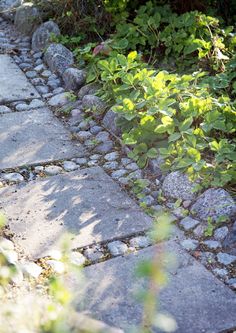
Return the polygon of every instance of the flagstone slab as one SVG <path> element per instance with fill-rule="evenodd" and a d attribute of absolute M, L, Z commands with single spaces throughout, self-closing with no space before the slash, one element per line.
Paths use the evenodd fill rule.
<path fill-rule="evenodd" d="M 20 69 L 15 63 L 11 57 L 7 55 L 0 55 L 0 104 L 7 102 L 11 102 L 19 100 L 29 100 L 34 99 L 40 97 L 38 93 L 35 89 L 27 79 L 24 74 Z"/>
<path fill-rule="evenodd" d="M 225 330 L 236 327 L 236 294 L 220 281 L 213 276 L 210 272 L 182 249 L 173 241 L 169 241 L 166 245 L 166 250 L 171 253 L 177 256 L 178 264 L 174 267 L 169 268 L 169 281 L 166 288 L 162 289 L 159 299 L 160 309 L 161 313 L 167 313 L 175 319 L 178 327 L 175 333 L 219 333 Z M 141 324 L 142 314 L 142 307 L 136 296 L 139 292 L 143 292 L 147 287 L 147 282 L 135 276 L 135 271 L 139 263 L 144 260 L 152 258 L 155 251 L 160 251 L 160 247 L 156 246 L 152 246 L 136 253 L 116 258 L 94 265 L 87 267 L 83 270 L 84 277 L 83 282 L 76 281 L 74 275 L 68 279 L 68 283 L 76 293 L 78 308 L 90 312 L 99 319 L 111 325 L 124 329 L 125 332 L 130 332 L 130 327 Z M 156 329 L 154 332 L 162 332 Z"/>
<path fill-rule="evenodd" d="M 105 242 L 115 238 L 124 237 L 149 229 L 152 223 L 151 218 L 144 214 L 136 203 L 99 167 L 95 167 L 64 174 L 54 176 L 39 180 L 33 181 L 27 184 L 21 184 L 0 190 L 0 205 L 8 218 L 10 229 L 15 235 L 15 240 L 29 256 L 33 258 L 40 257 L 47 255 L 52 249 L 56 249 L 60 246 L 60 242 L 66 237 L 71 248 L 76 248 L 90 245 L 96 242 Z"/>
<path fill-rule="evenodd" d="M 14 168 L 19 166 L 33 164 L 49 162 L 54 160 L 67 159 L 76 156 L 83 151 L 81 146 L 77 147 L 71 142 L 69 133 L 59 121 L 53 116 L 52 112 L 45 108 L 43 109 L 11 113 L 0 115 L 0 169 L 10 168 Z"/>

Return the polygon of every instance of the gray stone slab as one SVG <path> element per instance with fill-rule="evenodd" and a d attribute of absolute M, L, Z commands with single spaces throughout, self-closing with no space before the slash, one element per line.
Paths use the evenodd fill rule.
<path fill-rule="evenodd" d="M 178 260 L 176 267 L 169 268 L 169 282 L 166 288 L 162 289 L 159 299 L 160 311 L 169 313 L 176 320 L 178 327 L 175 333 L 219 333 L 226 329 L 236 327 L 236 296 L 230 289 L 217 279 L 208 271 L 174 242 L 170 241 L 165 248 L 171 253 L 177 254 Z M 72 287 L 77 298 L 78 306 L 79 310 L 86 310 L 90 312 L 99 319 L 123 329 L 129 333 L 131 326 L 140 324 L 142 316 L 142 307 L 136 297 L 138 292 L 143 291 L 147 286 L 146 281 L 136 277 L 135 270 L 139 263 L 144 260 L 152 258 L 154 251 L 158 251 L 158 246 L 147 248 L 138 252 L 139 253 L 116 258 L 91 266 L 85 268 L 83 282 L 76 282 L 75 276 L 68 278 L 68 284 Z M 154 329 L 155 333 L 160 331 Z"/>
<path fill-rule="evenodd" d="M 10 56 L 4 55 L 0 55 L 0 79 L 1 77 L 0 84 L 0 104 L 3 104 L 5 102 L 10 102 L 20 100 L 28 100 L 40 97 L 38 93 L 33 86 L 32 86 L 23 73 Z"/>
<path fill-rule="evenodd" d="M 151 226 L 152 220 L 145 214 L 140 209 L 116 183 L 99 167 L 95 167 L 60 175 L 54 176 L 24 184 L 15 186 L 0 190 L 0 205 L 8 218 L 10 229 L 15 235 L 15 240 L 25 251 L 31 257 L 40 257 L 49 253 L 51 249 L 58 248 L 61 240 L 67 236 L 70 248 L 76 248 L 92 244 L 95 242 L 102 242 L 113 239 L 117 237 L 124 237 L 134 233 L 146 230 Z"/>
<path fill-rule="evenodd" d="M 71 141 L 69 133 L 57 119 L 53 116 L 52 112 L 45 108 L 43 109 L 0 115 L 0 169 L 9 168 L 25 165 L 41 163 L 61 159 L 67 159 L 77 155 L 82 152 L 82 148 L 74 146 Z"/>

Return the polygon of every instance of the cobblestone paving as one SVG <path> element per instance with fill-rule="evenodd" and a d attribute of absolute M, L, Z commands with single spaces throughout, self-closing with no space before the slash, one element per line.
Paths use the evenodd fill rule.
<path fill-rule="evenodd" d="M 8 235 L 13 241 L 11 251 L 16 251 L 17 260 L 37 265 L 37 277 L 42 273 L 41 261 L 43 257 L 55 271 L 60 271 L 60 260 L 54 246 L 63 235 L 69 233 L 72 246 L 71 261 L 88 266 L 85 270 L 88 275 L 88 289 L 82 289 L 85 295 L 93 293 L 98 288 L 102 278 L 99 274 L 95 282 L 96 273 L 111 269 L 108 283 L 117 285 L 113 295 L 112 287 L 107 286 L 107 292 L 99 300 L 107 305 L 102 310 L 91 302 L 86 308 L 93 311 L 106 322 L 127 329 L 127 324 L 135 323 L 140 320 L 140 309 L 131 314 L 126 310 L 134 305 L 131 300 L 131 295 L 126 295 L 127 286 L 131 283 L 131 272 L 126 276 L 126 271 L 135 268 L 135 263 L 145 256 L 150 257 L 153 247 L 147 233 L 151 226 L 151 217 L 141 211 L 138 205 L 143 206 L 150 215 L 161 210 L 170 209 L 172 216 L 178 227 L 174 227 L 173 244 L 170 248 L 176 253 L 181 264 L 183 257 L 192 263 L 185 269 L 178 270 L 171 276 L 172 284 L 166 292 L 168 296 L 174 298 L 175 306 L 170 308 L 179 325 L 179 332 L 220 332 L 235 326 L 236 299 L 233 291 L 236 287 L 235 267 L 236 253 L 227 250 L 230 242 L 229 231 L 236 226 L 232 224 L 224 224 L 215 230 L 214 237 L 204 239 L 200 221 L 185 215 L 188 210 L 188 200 L 184 200 L 182 206 L 176 206 L 173 201 L 162 199 L 160 188 L 163 179 L 154 180 L 151 174 L 138 168 L 137 164 L 127 157 L 127 150 L 98 122 L 81 112 L 81 100 L 74 102 L 65 91 L 60 78 L 49 70 L 43 62 L 41 52 L 31 52 L 30 38 L 20 36 L 11 25 L 0 18 L 0 74 L 5 78 L 0 84 L 0 188 L 0 206 L 10 218 Z M 140 178 L 147 179 L 141 195 L 137 197 L 132 185 Z M 119 291 L 123 300 L 113 312 L 109 304 Z M 185 314 L 186 306 L 194 312 L 196 325 L 190 325 L 189 315 Z M 185 290 L 183 296 L 172 293 L 177 285 Z M 208 294 L 205 289 L 214 285 L 214 296 Z M 222 316 L 222 320 L 212 320 L 218 311 Z M 162 301 L 165 311 L 169 308 L 168 302 Z M 66 117 L 69 109 L 72 117 Z M 208 323 L 209 328 L 204 327 L 204 323 Z M 36 263 L 28 262 L 33 258 Z M 14 70 L 17 74 L 14 80 Z M 213 272 L 206 270 L 203 265 Z M 182 297 L 186 300 L 183 305 Z M 12 64 L 7 68 L 7 63 Z"/>

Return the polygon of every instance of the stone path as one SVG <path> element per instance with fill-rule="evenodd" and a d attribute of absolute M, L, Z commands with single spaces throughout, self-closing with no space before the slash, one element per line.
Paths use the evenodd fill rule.
<path fill-rule="evenodd" d="M 74 112 L 75 116 L 73 120 L 84 132 L 79 137 L 81 143 L 72 140 L 69 132 L 46 105 L 48 98 L 56 96 L 57 103 L 48 103 L 54 106 L 61 107 L 68 102 L 59 78 L 48 70 L 42 62 L 40 53 L 30 53 L 29 40 L 19 36 L 0 20 L 4 31 L 0 33 L 0 48 L 8 52 L 18 46 L 19 55 L 13 57 L 5 54 L 0 56 L 0 74 L 2 79 L 0 84 L 0 168 L 3 187 L 0 191 L 0 207 L 8 217 L 10 231 L 16 246 L 23 250 L 29 260 L 47 255 L 57 247 L 62 237 L 69 234 L 71 249 L 77 249 L 90 260 L 90 265 L 84 269 L 86 284 L 78 285 L 73 276 L 69 278 L 69 285 L 78 292 L 78 300 L 84 301 L 77 306 L 89 311 L 99 319 L 128 331 L 131 326 L 139 323 L 141 319 L 141 307 L 132 292 L 145 286 L 145 282 L 138 280 L 134 275 L 135 267 L 144 258 L 151 258 L 156 247 L 150 245 L 145 232 L 150 229 L 152 221 L 116 182 L 119 177 L 120 183 L 126 185 L 127 174 L 136 179 L 142 174 L 135 164 L 123 154 L 122 165 L 117 169 L 117 152 L 112 149 L 114 145 L 109 134 L 93 121 L 89 120 L 98 145 L 94 147 L 94 143 L 86 131 L 89 123 L 84 121 L 79 112 Z M 218 279 L 201 264 L 181 248 L 178 240 L 185 236 L 176 228 L 176 236 L 166 244 L 167 249 L 177 255 L 178 265 L 170 270 L 170 284 L 161 292 L 160 307 L 174 316 L 177 322 L 179 333 L 194 333 L 199 332 L 218 333 L 236 327 L 236 300 L 235 293 Z M 34 65 L 41 66 L 41 78 L 32 69 L 30 57 L 33 57 Z M 99 161 L 103 161 L 104 170 L 99 166 Z M 147 196 L 146 201 L 151 200 L 152 196 Z M 38 91 L 31 85 L 33 81 Z M 9 39 L 13 35 L 14 43 Z M 20 70 L 17 63 L 25 73 Z"/>

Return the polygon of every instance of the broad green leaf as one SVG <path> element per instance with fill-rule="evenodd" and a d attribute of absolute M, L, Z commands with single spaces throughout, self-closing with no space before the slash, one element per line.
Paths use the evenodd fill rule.
<path fill-rule="evenodd" d="M 156 158 L 157 156 L 157 150 L 154 148 L 152 148 L 148 150 L 147 153 L 147 157 L 150 158 Z"/>
<path fill-rule="evenodd" d="M 182 132 L 186 131 L 191 125 L 193 121 L 193 119 L 194 118 L 190 117 L 186 119 L 179 125 L 179 130 Z"/>
<path fill-rule="evenodd" d="M 181 136 L 181 134 L 179 133 L 174 133 L 170 135 L 168 139 L 168 142 L 174 142 L 178 140 Z"/>

